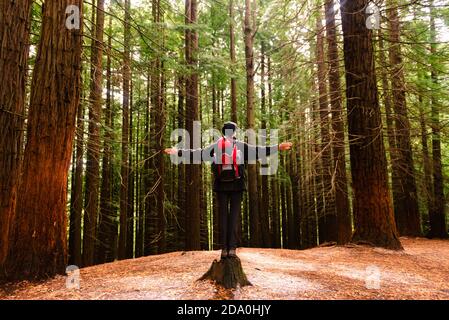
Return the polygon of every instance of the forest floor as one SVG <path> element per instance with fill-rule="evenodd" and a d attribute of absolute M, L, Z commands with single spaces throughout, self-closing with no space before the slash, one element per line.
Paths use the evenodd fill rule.
<path fill-rule="evenodd" d="M 208 269 L 212 261 L 220 256 L 218 251 L 206 252 L 178 252 L 110 263 L 81 269 L 80 274 L 80 289 L 66 289 L 66 277 L 62 276 L 40 283 L 25 282 L 0 288 L 0 299 L 244 299 L 449 299 L 449 241 L 400 238 L 405 250 L 400 252 L 356 245 L 321 247 L 305 250 L 263 249 L 245 248 L 237 249 L 245 272 L 252 285 L 234 290 L 225 290 L 217 288 L 210 281 L 197 281 Z"/>

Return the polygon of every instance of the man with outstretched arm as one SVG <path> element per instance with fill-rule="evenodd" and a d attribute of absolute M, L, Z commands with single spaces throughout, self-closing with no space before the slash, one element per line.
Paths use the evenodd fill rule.
<path fill-rule="evenodd" d="M 236 257 L 237 237 L 237 227 L 241 212 L 241 204 L 243 196 L 243 192 L 247 190 L 246 181 L 245 163 L 265 158 L 276 153 L 280 150 L 290 150 L 292 146 L 292 142 L 284 142 L 278 145 L 266 146 L 254 146 L 238 140 L 236 138 L 237 125 L 233 122 L 226 122 L 222 129 L 222 137 L 214 143 L 203 149 L 183 149 L 169 148 L 164 150 L 165 154 L 176 155 L 188 163 L 193 163 L 194 159 L 199 159 L 212 162 L 212 170 L 214 174 L 214 184 L 213 188 L 217 195 L 219 210 L 220 242 L 222 250 L 221 254 L 221 258 L 232 257 Z"/>

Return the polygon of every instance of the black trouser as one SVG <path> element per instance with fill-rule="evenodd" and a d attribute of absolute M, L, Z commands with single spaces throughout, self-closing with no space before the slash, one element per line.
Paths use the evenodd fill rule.
<path fill-rule="evenodd" d="M 220 240 L 222 248 L 227 249 L 235 249 L 237 245 L 237 232 L 238 220 L 240 216 L 241 211 L 242 191 L 221 191 L 217 193 L 220 220 Z"/>

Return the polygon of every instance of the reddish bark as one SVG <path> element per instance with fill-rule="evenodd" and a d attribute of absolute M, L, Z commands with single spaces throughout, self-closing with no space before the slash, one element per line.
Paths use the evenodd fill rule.
<path fill-rule="evenodd" d="M 395 122 L 396 158 L 391 160 L 398 163 L 392 167 L 398 177 L 397 190 L 393 193 L 394 210 L 397 228 L 400 235 L 411 236 L 417 236 L 421 235 L 421 228 L 416 185 L 410 135 L 410 126 L 407 111 L 404 72 L 400 44 L 400 31 L 398 11 L 396 1 L 390 1 L 393 7 L 387 10 L 390 29 L 390 42 L 389 55 L 391 67 L 391 77 L 393 104 L 395 115 Z"/>
<path fill-rule="evenodd" d="M 381 128 L 381 121 L 377 90 L 372 39 L 372 31 L 365 26 L 366 18 L 364 12 L 369 0 L 342 1 L 342 22 L 344 38 L 344 53 L 346 73 L 348 127 L 350 143 L 350 152 L 354 200 L 355 231 L 352 241 L 357 242 L 368 242 L 374 245 L 394 249 L 402 249 L 396 228 L 388 185 L 387 166 Z"/>
<path fill-rule="evenodd" d="M 23 177 L 19 190 L 14 229 L 11 238 L 11 244 L 6 263 L 8 278 L 40 278 L 65 273 L 67 259 L 66 214 L 67 179 L 71 156 L 73 139 L 76 127 L 75 122 L 80 94 L 81 38 L 81 30 L 66 28 L 66 19 L 65 10 L 70 5 L 75 5 L 82 9 L 82 0 L 58 0 L 44 3 L 43 18 L 40 38 L 31 87 L 30 107 L 28 119 L 27 142 L 24 154 Z"/>
<path fill-rule="evenodd" d="M 340 67 L 337 40 L 337 33 L 335 19 L 334 0 L 326 0 L 325 6 L 326 26 L 326 38 L 328 46 L 327 57 L 329 65 L 329 97 L 331 106 L 332 120 L 332 141 L 333 165 L 335 168 L 335 184 L 332 188 L 335 195 L 335 206 L 337 222 L 337 243 L 342 244 L 350 241 L 352 234 L 351 215 L 349 206 L 348 191 L 348 186 L 346 172 L 345 137 L 345 125 L 343 117 L 343 109 L 341 93 Z"/>
<path fill-rule="evenodd" d="M 196 30 L 192 30 L 186 29 L 186 35 L 185 56 L 187 64 L 189 68 L 189 74 L 186 79 L 186 126 L 191 138 L 191 143 L 190 148 L 193 148 L 193 122 L 199 120 L 198 93 L 198 71 L 196 70 L 198 65 L 198 34 Z M 186 190 L 195 190 L 186 199 L 186 250 L 199 250 L 201 246 L 200 243 L 200 226 L 201 222 L 200 215 L 200 184 L 201 164 L 191 164 L 186 167 Z M 197 0 L 186 0 L 186 24 L 197 25 Z"/>
<path fill-rule="evenodd" d="M 20 158 L 22 146 L 22 132 L 24 119 L 23 115 L 26 95 L 26 72 L 29 47 L 30 11 L 32 1 L 26 0 L 18 1 L 1 1 L 0 6 L 0 125 L 0 179 L 1 183 L 0 194 L 0 267 L 7 255 L 9 231 L 16 205 L 17 189 L 19 183 L 20 163 Z"/>
<path fill-rule="evenodd" d="M 125 0 L 125 4 L 124 35 L 125 35 L 124 42 L 123 76 L 123 103 L 122 126 L 122 152 L 121 175 L 120 198 L 120 231 L 119 236 L 118 259 L 126 259 L 127 234 L 128 228 L 128 205 L 129 171 L 129 117 L 130 95 L 131 70 L 130 61 L 130 12 L 130 0 Z"/>
<path fill-rule="evenodd" d="M 103 67 L 102 63 L 103 55 L 104 13 L 104 0 L 97 0 L 95 31 L 95 38 L 92 42 L 91 53 L 91 75 L 89 104 L 89 121 L 87 150 L 85 207 L 83 233 L 83 266 L 88 266 L 94 264 L 94 257 L 95 245 L 97 234 L 97 227 L 99 196 L 100 170 L 100 128 L 102 100 L 102 79 Z"/>
<path fill-rule="evenodd" d="M 254 78 L 255 74 L 254 61 L 254 51 L 253 47 L 254 35 L 253 14 L 254 10 L 252 0 L 245 0 L 244 34 L 246 66 L 246 80 L 247 128 L 250 129 L 255 130 L 255 119 L 254 96 Z M 250 243 L 252 247 L 257 247 L 261 245 L 261 239 L 258 192 L 257 173 L 257 169 L 256 164 L 248 164 L 248 185 L 249 211 Z M 255 144 L 255 135 L 251 133 L 248 137 L 250 144 Z"/>

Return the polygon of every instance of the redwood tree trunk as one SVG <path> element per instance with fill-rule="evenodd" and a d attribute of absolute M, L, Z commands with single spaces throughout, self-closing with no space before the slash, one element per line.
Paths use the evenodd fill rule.
<path fill-rule="evenodd" d="M 82 229 L 82 224 L 83 190 L 83 174 L 84 136 L 84 107 L 81 103 L 77 113 L 76 146 L 75 162 L 71 164 L 74 166 L 74 177 L 72 186 L 71 209 L 69 231 L 69 263 L 74 265 L 81 266 L 82 264 L 82 258 L 81 245 L 82 239 L 81 235 Z"/>
<path fill-rule="evenodd" d="M 323 202 L 322 212 L 319 212 L 320 218 L 320 243 L 337 240 L 337 232 L 335 206 L 332 189 L 332 176 L 333 170 L 330 140 L 328 101 L 327 89 L 325 80 L 326 78 L 326 72 L 324 48 L 324 32 L 321 20 L 321 12 L 317 19 L 317 41 L 316 50 L 317 70 L 319 101 L 319 117 L 321 141 L 320 158 L 322 164 L 321 169 L 318 173 L 321 177 Z"/>
<path fill-rule="evenodd" d="M 271 247 L 271 241 L 269 233 L 269 216 L 268 212 L 269 208 L 268 204 L 269 202 L 268 179 L 268 175 L 262 175 L 261 178 L 260 216 L 261 224 L 261 238 L 263 247 Z M 262 116 L 261 127 L 262 130 L 267 130 L 267 125 L 265 116 L 266 114 L 266 100 L 265 67 L 265 43 L 266 42 L 262 41 L 261 46 L 261 100 L 261 112 Z M 262 141 L 262 145 L 266 144 L 266 141 Z"/>
<path fill-rule="evenodd" d="M 345 137 L 345 129 L 343 115 L 343 110 L 341 93 L 340 66 L 337 39 L 334 4 L 334 0 L 326 0 L 325 6 L 326 28 L 326 36 L 328 48 L 327 55 L 329 66 L 329 95 L 331 107 L 332 119 L 332 140 L 333 166 L 335 169 L 335 184 L 333 188 L 335 196 L 335 206 L 337 222 L 337 243 L 344 244 L 350 241 L 352 233 L 351 217 L 350 212 L 348 194 L 348 186 L 346 172 Z"/>
<path fill-rule="evenodd" d="M 424 172 L 424 180 L 423 184 L 426 203 L 427 209 L 427 216 L 426 223 L 428 220 L 432 204 L 432 195 L 433 185 L 432 187 L 431 159 L 429 154 L 428 139 L 428 135 L 427 122 L 425 114 L 427 108 L 420 93 L 419 98 L 419 108 L 420 120 L 421 138 L 422 152 Z"/>
<path fill-rule="evenodd" d="M 311 178 L 313 181 L 312 196 L 311 194 L 313 206 L 311 208 L 314 212 L 316 207 L 316 209 L 318 228 L 318 237 L 319 243 L 324 243 L 326 235 L 325 216 L 324 188 L 323 183 L 323 164 L 322 157 L 320 157 L 322 144 L 319 144 L 321 132 L 317 130 L 313 130 L 311 134 L 312 136 L 311 150 L 312 154 L 311 159 L 315 159 L 312 162 L 312 168 Z M 320 112 L 319 111 L 319 101 L 314 100 L 312 103 L 313 107 L 311 114 L 312 126 L 315 127 L 319 121 Z M 318 92 L 320 88 L 316 88 Z"/>
<path fill-rule="evenodd" d="M 152 188 L 152 182 L 153 180 L 150 174 L 151 165 L 150 150 L 150 146 L 152 145 L 150 131 L 150 123 L 151 113 L 150 109 L 151 93 L 151 65 L 148 71 L 147 79 L 146 96 L 145 127 L 144 148 L 144 179 L 144 212 L 144 223 L 143 248 L 143 254 L 148 256 L 151 252 L 152 230 L 152 206 L 153 202 L 151 199 L 150 191 Z"/>
<path fill-rule="evenodd" d="M 394 213 L 399 234 L 407 236 L 419 236 L 421 233 L 420 216 L 418 206 L 418 202 L 410 136 L 410 125 L 407 113 L 405 84 L 402 59 L 400 47 L 400 32 L 397 2 L 393 0 L 389 2 L 393 7 L 387 10 L 390 30 L 390 38 L 391 44 L 389 50 L 389 55 L 391 67 L 391 76 L 393 104 L 395 115 L 395 130 L 397 153 L 397 158 L 393 160 L 399 163 L 392 167 L 397 170 L 399 192 L 395 193 L 393 198 L 394 206 Z"/>
<path fill-rule="evenodd" d="M 155 155 L 153 163 L 156 183 L 155 196 L 155 215 L 157 218 L 156 238 L 158 239 L 157 244 L 157 249 L 158 253 L 162 253 L 166 251 L 166 238 L 165 233 L 166 225 L 164 209 L 164 199 L 165 195 L 164 190 L 165 171 L 164 160 L 164 155 L 162 151 L 164 144 L 165 112 L 164 110 L 163 65 L 160 54 L 158 52 L 153 62 L 155 67 L 153 71 L 152 80 L 152 97 L 154 112 L 151 114 L 155 117 L 152 119 L 154 128 L 154 140 L 155 138 L 154 149 Z M 162 17 L 160 9 L 160 4 L 159 0 L 153 0 L 152 12 L 153 16 L 153 22 L 155 23 L 158 36 L 155 39 L 159 46 L 163 46 L 162 37 L 163 30 L 159 27 Z"/>
<path fill-rule="evenodd" d="M 71 156 L 73 139 L 76 127 L 75 122 L 80 94 L 80 76 L 82 41 L 80 29 L 66 29 L 66 8 L 70 5 L 75 5 L 82 9 L 82 0 L 57 0 L 44 2 L 41 34 L 31 86 L 30 104 L 28 120 L 27 142 L 24 154 L 23 171 L 23 179 L 19 188 L 15 225 L 11 238 L 11 244 L 6 263 L 8 278 L 40 278 L 65 273 L 67 258 L 67 232 L 66 221 L 67 179 Z"/>
<path fill-rule="evenodd" d="M 105 117 L 105 133 L 103 145 L 103 159 L 102 176 L 100 194 L 100 213 L 98 235 L 97 263 L 103 263 L 109 260 L 112 252 L 111 248 L 112 244 L 111 229 L 113 228 L 115 215 L 112 199 L 113 173 L 113 157 L 112 146 L 111 144 L 114 138 L 113 131 L 113 102 L 111 93 L 113 89 L 112 87 L 111 74 L 111 53 L 112 37 L 108 35 L 107 60 L 107 68 L 106 72 L 107 84 Z M 109 33 L 112 25 L 112 19 L 110 16 L 109 21 Z"/>
<path fill-rule="evenodd" d="M 289 248 L 294 249 L 300 249 L 300 231 L 301 209 L 300 202 L 299 185 L 301 182 L 302 177 L 298 173 L 298 159 L 300 147 L 290 153 L 289 168 L 289 172 L 291 183 L 292 210 L 291 214 L 292 214 L 291 218 L 289 221 L 289 232 L 290 236 L 289 243 Z M 299 129 L 295 123 L 295 127 L 298 131 Z"/>
<path fill-rule="evenodd" d="M 402 249 L 396 228 L 388 185 L 388 181 L 385 151 L 382 136 L 380 111 L 377 91 L 372 38 L 372 31 L 365 27 L 366 17 L 364 12 L 369 0 L 355 0 L 353 1 L 341 1 L 342 23 L 344 38 L 344 53 L 346 74 L 348 126 L 350 145 L 350 152 L 354 200 L 355 231 L 352 241 L 357 242 L 368 242 L 374 245 L 392 249 Z"/>
<path fill-rule="evenodd" d="M 308 188 L 307 197 L 307 213 L 305 218 L 306 228 L 306 248 L 309 248 L 317 246 L 318 240 L 318 234 L 317 230 L 318 224 L 318 217 L 317 213 L 321 207 L 322 202 L 321 197 L 317 196 L 317 185 L 319 182 L 316 178 L 317 165 L 313 163 L 309 169 L 307 188 Z M 314 154 L 316 153 L 316 147 L 310 146 L 308 152 L 308 158 L 310 162 L 315 158 Z M 313 111 L 311 116 L 313 120 Z"/>
<path fill-rule="evenodd" d="M 216 192 L 212 191 L 212 209 L 213 231 L 213 249 L 215 250 L 220 249 L 219 236 L 219 213 Z M 217 91 L 215 87 L 215 82 L 212 85 L 212 106 L 213 128 L 217 128 L 217 120 L 218 116 L 216 115 L 218 111 L 218 106 Z"/>
<path fill-rule="evenodd" d="M 130 74 L 130 87 L 129 110 L 129 116 L 128 139 L 129 149 L 128 160 L 128 185 L 127 208 L 127 215 L 126 248 L 126 258 L 129 259 L 133 258 L 134 248 L 134 197 L 135 175 L 136 171 L 133 162 L 134 161 L 132 152 L 133 148 L 134 140 L 134 136 L 133 132 L 134 128 L 133 120 L 134 116 L 133 99 L 133 89 L 132 74 Z"/>
<path fill-rule="evenodd" d="M 269 178 L 271 200 L 269 201 L 270 219 L 271 223 L 270 228 L 271 246 L 275 248 L 280 248 L 280 228 L 279 230 L 280 223 L 279 219 L 278 184 L 277 176 L 274 175 Z M 267 69 L 268 77 L 267 75 L 268 85 L 268 104 L 270 121 L 271 125 L 274 121 L 273 102 L 272 68 L 271 57 L 272 56 L 268 55 L 267 60 Z"/>
<path fill-rule="evenodd" d="M 229 0 L 229 4 L 230 34 L 230 54 L 233 72 L 231 78 L 231 120 L 237 124 L 237 89 L 236 78 L 234 77 L 235 73 L 236 56 L 235 47 L 234 19 L 234 5 L 233 0 Z"/>
<path fill-rule="evenodd" d="M 124 46 L 123 75 L 123 103 L 122 136 L 122 152 L 121 175 L 120 200 L 120 229 L 119 238 L 118 259 L 126 259 L 127 232 L 128 226 L 128 195 L 129 173 L 129 115 L 130 93 L 131 70 L 130 67 L 130 0 L 125 0 L 124 40 Z"/>
<path fill-rule="evenodd" d="M 399 160 L 395 128 L 394 124 L 393 101 L 388 74 L 388 67 L 389 65 L 385 53 L 386 50 L 381 29 L 378 33 L 379 35 L 379 63 L 381 67 L 381 86 L 383 93 L 383 102 L 385 109 L 385 113 L 387 128 L 387 139 L 389 147 L 389 155 L 391 166 L 391 181 L 393 200 L 393 208 L 400 207 L 396 205 L 397 201 L 399 204 L 403 191 L 401 185 L 401 169 L 399 168 L 402 164 Z M 397 220 L 397 215 L 395 214 L 396 222 Z"/>
<path fill-rule="evenodd" d="M 142 102 L 145 101 L 145 97 L 142 97 L 141 82 L 138 85 L 138 99 L 136 103 L 137 111 L 137 126 L 136 139 L 137 139 L 135 148 L 136 152 L 135 166 L 136 168 L 136 204 L 135 243 L 135 257 L 137 258 L 143 256 L 143 237 L 144 225 L 143 227 L 144 219 L 144 206 L 145 190 L 143 187 L 143 177 L 144 177 L 142 164 L 144 163 L 143 146 L 144 136 L 142 136 Z"/>
<path fill-rule="evenodd" d="M 251 130 L 255 130 L 254 88 L 254 78 L 255 74 L 253 45 L 254 37 L 254 28 L 252 18 L 253 15 L 252 0 L 245 0 L 244 36 L 245 46 L 246 68 L 246 79 L 247 119 L 247 128 Z M 261 240 L 258 191 L 257 176 L 257 168 L 256 164 L 248 164 L 248 186 L 249 208 L 250 243 L 254 247 L 260 246 Z M 255 133 L 249 133 L 248 138 L 250 144 L 256 144 L 256 138 Z"/>
<path fill-rule="evenodd" d="M 177 210 L 179 223 L 180 228 L 177 229 L 178 237 L 178 249 L 181 250 L 186 247 L 185 241 L 186 237 L 185 235 L 186 215 L 185 205 L 186 201 L 185 182 L 185 175 L 186 169 L 184 164 L 177 165 L 178 171 L 178 175 L 177 196 L 178 201 L 177 203 L 179 210 Z M 185 81 L 184 77 L 180 76 L 179 79 L 178 95 L 178 99 L 177 122 L 178 128 L 185 128 L 185 109 L 184 105 L 185 97 Z"/>
<path fill-rule="evenodd" d="M 24 109 L 26 94 L 25 90 L 27 73 L 26 74 L 29 45 L 30 19 L 31 0 L 22 0 L 18 1 L 1 1 L 0 6 L 0 125 L 0 179 L 1 183 L 0 192 L 0 267 L 6 258 L 8 247 L 8 239 L 9 231 L 16 205 L 17 189 L 19 183 L 20 167 L 20 158 L 22 146 L 22 133 L 24 117 Z"/>
<path fill-rule="evenodd" d="M 158 64 L 158 60 L 153 58 L 150 63 L 150 100 L 151 104 L 150 109 L 150 125 L 149 156 L 151 179 L 150 188 L 148 189 L 149 209 L 149 225 L 148 234 L 150 243 L 149 248 L 149 254 L 157 254 L 157 225 L 158 213 L 156 187 L 157 188 L 160 181 L 159 176 L 157 173 L 157 158 L 156 160 L 157 149 L 156 145 L 157 139 L 155 138 L 157 134 L 156 121 L 158 114 L 159 85 Z"/>
<path fill-rule="evenodd" d="M 286 196 L 287 188 L 286 183 L 285 181 L 281 181 L 279 185 L 280 190 L 281 212 L 281 220 L 282 218 L 281 224 L 282 238 L 281 236 L 282 242 L 282 248 L 287 248 L 288 240 L 288 227 L 287 229 L 288 223 L 288 218 Z M 284 168 L 285 164 L 285 156 L 281 154 L 281 164 Z"/>
<path fill-rule="evenodd" d="M 91 55 L 91 82 L 89 102 L 89 133 L 87 147 L 86 182 L 85 208 L 83 232 L 83 266 L 88 266 L 94 264 L 94 254 L 95 248 L 98 211 L 100 167 L 100 128 L 102 100 L 102 81 L 103 65 L 102 67 L 103 51 L 104 17 L 104 0 L 97 0 L 95 31 L 95 38 L 92 42 Z"/>
<path fill-rule="evenodd" d="M 433 201 L 429 216 L 430 220 L 430 237 L 447 238 L 448 236 L 448 230 L 446 226 L 445 207 L 445 203 L 442 166 L 441 153 L 441 129 L 439 108 L 441 107 L 437 99 L 434 95 L 431 95 L 431 116 L 432 138 L 432 158 L 433 180 Z M 436 56 L 436 32 L 434 10 L 432 7 L 433 1 L 431 3 L 430 19 L 431 45 L 430 51 L 432 56 Z M 434 86 L 438 86 L 438 79 L 436 70 L 436 66 L 432 62 L 431 69 L 431 78 Z"/>
<path fill-rule="evenodd" d="M 201 164 L 189 164 L 186 168 L 186 190 L 192 191 L 186 199 L 186 250 L 200 250 L 200 215 L 200 184 Z M 189 70 L 189 74 L 186 79 L 186 126 L 190 136 L 191 143 L 190 148 L 193 148 L 193 122 L 199 120 L 198 95 L 198 71 L 196 70 L 198 65 L 198 35 L 196 30 L 190 30 L 186 29 L 186 60 Z M 186 25 L 197 25 L 197 0 L 186 0 Z"/>
<path fill-rule="evenodd" d="M 276 176 L 272 176 L 270 179 L 270 183 L 272 195 L 271 208 L 271 216 L 272 224 L 271 228 L 272 238 L 272 242 L 271 246 L 275 248 L 280 248 L 281 246 L 280 220 L 279 203 L 279 184 L 278 180 Z"/>

